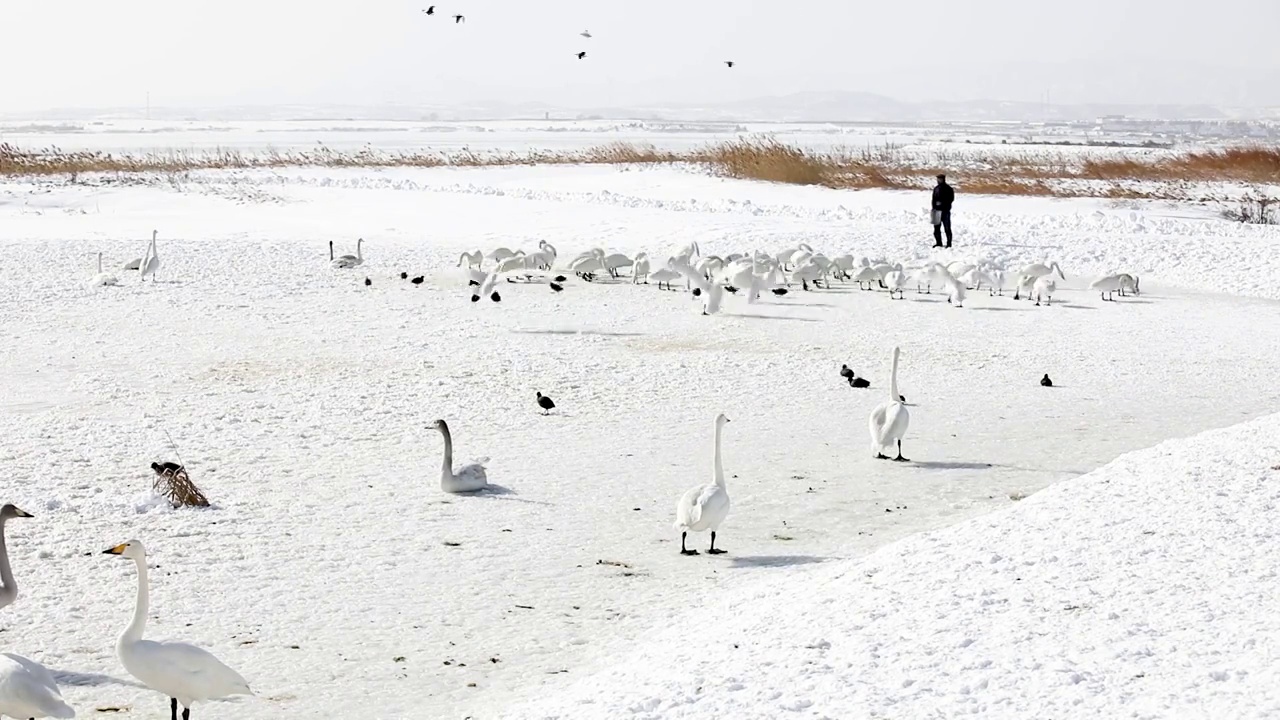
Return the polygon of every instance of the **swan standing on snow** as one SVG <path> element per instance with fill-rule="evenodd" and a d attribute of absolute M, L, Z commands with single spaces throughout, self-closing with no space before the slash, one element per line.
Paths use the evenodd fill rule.
<path fill-rule="evenodd" d="M 890 459 L 882 453 L 884 447 L 896 444 L 897 456 L 892 459 L 901 462 L 909 461 L 902 454 L 902 439 L 909 426 L 910 416 L 898 390 L 897 382 L 900 351 L 900 347 L 894 347 L 892 354 L 891 382 L 889 392 L 890 401 L 875 407 L 869 418 L 869 427 L 875 459 Z"/>
<path fill-rule="evenodd" d="M 722 428 L 730 420 L 723 413 L 716 415 L 714 428 L 713 483 L 697 486 L 687 491 L 677 503 L 675 528 L 682 531 L 681 555 L 697 555 L 699 551 L 686 549 L 685 543 L 688 532 L 712 531 L 709 554 L 721 554 L 726 551 L 715 548 L 716 532 L 727 516 L 730 508 L 730 500 L 725 483 L 721 455 L 721 442 Z"/>
<path fill-rule="evenodd" d="M 160 262 L 156 246 L 156 239 L 159 231 L 153 230 L 153 236 L 147 252 L 140 266 L 140 277 L 143 279 L 149 275 L 153 276 L 153 283 L 155 280 L 154 275 L 160 266 Z"/>
<path fill-rule="evenodd" d="M 90 286 L 115 286 L 119 284 L 118 278 L 114 275 L 103 271 L 102 266 L 102 254 L 100 251 L 97 255 L 97 273 L 90 281 Z"/>
<path fill-rule="evenodd" d="M 904 299 L 904 288 L 906 287 L 908 279 L 904 271 L 896 269 L 886 273 L 882 281 L 888 289 L 891 298 L 892 300 L 896 292 L 899 299 Z"/>
<path fill-rule="evenodd" d="M 642 252 L 637 254 L 632 267 L 633 271 L 633 284 L 636 284 L 640 277 L 645 277 L 645 284 L 648 283 L 648 277 L 650 269 L 650 262 L 647 253 Z"/>
<path fill-rule="evenodd" d="M 16 654 L 4 653 L 0 655 L 0 715 L 20 719 L 49 717 L 58 718 L 75 718 L 75 711 L 64 702 L 53 676 L 43 665 Z M 12 518 L 28 518 L 32 516 L 11 504 L 6 504 L 0 511 L 0 581 L 4 582 L 0 590 L 0 608 L 10 604 L 17 598 L 17 587 L 12 574 L 5 535 L 5 523 Z"/>
<path fill-rule="evenodd" d="M 1091 283 L 1089 288 L 1099 291 L 1102 301 L 1114 301 L 1114 293 L 1122 289 L 1122 276 L 1119 274 L 1114 274 L 1101 277 Z"/>
<path fill-rule="evenodd" d="M 429 427 L 438 431 L 442 434 L 444 443 L 444 454 L 441 473 L 441 487 L 444 492 L 451 493 L 469 493 L 484 490 L 488 485 L 485 467 L 479 462 L 460 467 L 456 471 L 452 468 L 453 448 L 451 433 L 445 420 L 439 418 Z"/>
<path fill-rule="evenodd" d="M 1019 285 L 1015 293 L 1015 300 L 1020 299 L 1020 295 L 1024 285 L 1031 285 L 1038 279 L 1042 277 L 1049 276 L 1055 271 L 1062 280 L 1066 280 L 1065 275 L 1056 261 L 1048 261 L 1045 263 L 1036 263 L 1025 266 L 1019 273 Z"/>
<path fill-rule="evenodd" d="M 1139 295 L 1139 276 L 1127 273 L 1123 273 L 1118 276 L 1120 280 L 1120 285 L 1119 292 L 1122 297 L 1126 296 L 1126 293 L 1131 293 L 1135 295 Z"/>
<path fill-rule="evenodd" d="M 1056 283 L 1050 275 L 1044 275 L 1036 280 L 1033 287 L 1033 294 L 1037 306 L 1041 305 L 1043 300 L 1045 305 L 1051 305 L 1051 300 L 1052 296 L 1056 290 Z"/>
<path fill-rule="evenodd" d="M 243 677 L 206 650 L 187 643 L 150 641 L 143 638 L 149 607 L 149 584 L 145 548 L 139 540 L 130 540 L 102 552 L 135 560 L 138 576 L 138 588 L 134 616 L 118 640 L 117 653 L 125 669 L 146 686 L 170 697 L 171 716 L 176 719 L 178 704 L 183 706 L 182 719 L 188 720 L 193 702 L 239 695 L 254 695 Z"/>
<path fill-rule="evenodd" d="M 458 267 L 462 267 L 464 263 L 471 268 L 477 268 L 481 266 L 483 261 L 483 253 L 478 249 L 469 253 L 465 252 L 461 253 L 458 263 Z M 331 244 L 331 259 L 332 257 L 332 242 Z"/>
<path fill-rule="evenodd" d="M 362 248 L 362 238 L 359 238 L 357 244 L 357 255 L 346 254 L 331 260 L 332 266 L 336 269 L 348 269 L 353 268 L 363 263 Z M 330 242 L 331 258 L 333 254 L 332 241 Z"/>

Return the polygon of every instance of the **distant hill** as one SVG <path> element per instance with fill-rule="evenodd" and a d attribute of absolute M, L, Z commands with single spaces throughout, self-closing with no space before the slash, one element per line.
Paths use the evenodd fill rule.
<path fill-rule="evenodd" d="M 981 100 L 950 102 L 905 102 L 874 93 L 843 91 L 798 93 L 708 104 L 662 104 L 608 107 L 575 107 L 536 102 L 489 101 L 446 105 L 384 105 L 362 106 L 313 104 L 171 108 L 154 107 L 149 110 L 151 120 L 365 120 L 438 121 L 552 118 L 559 119 L 587 117 L 615 119 L 633 118 L 699 121 L 860 122 L 905 123 L 959 121 L 1011 121 L 1090 122 L 1102 116 L 1122 115 L 1130 118 L 1162 120 L 1274 119 L 1280 116 L 1280 108 L 1227 108 L 1201 104 L 1175 105 L 1059 104 Z M 62 120 L 143 119 L 149 111 L 137 107 L 52 109 L 43 112 L 0 115 L 6 120 L 57 119 Z"/>

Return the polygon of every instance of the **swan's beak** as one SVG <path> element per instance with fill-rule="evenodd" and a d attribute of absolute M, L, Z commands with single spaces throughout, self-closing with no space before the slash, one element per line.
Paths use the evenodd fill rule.
<path fill-rule="evenodd" d="M 35 516 L 25 511 L 15 507 L 14 510 L 15 517 L 30 518 Z"/>
<path fill-rule="evenodd" d="M 121 555 L 125 552 L 126 544 L 121 544 L 114 547 L 104 550 L 102 554 Z"/>

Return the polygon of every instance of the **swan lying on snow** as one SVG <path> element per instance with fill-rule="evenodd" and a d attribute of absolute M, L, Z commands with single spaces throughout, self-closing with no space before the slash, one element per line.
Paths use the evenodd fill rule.
<path fill-rule="evenodd" d="M 889 392 L 889 401 L 878 406 L 871 412 L 869 419 L 869 427 L 875 459 L 889 459 L 883 453 L 883 448 L 896 444 L 898 454 L 893 460 L 901 462 L 909 461 L 902 455 L 902 439 L 909 426 L 910 416 L 901 395 L 899 394 L 897 381 L 900 351 L 900 347 L 894 347 L 892 353 L 891 382 Z"/>
<path fill-rule="evenodd" d="M 90 280 L 90 285 L 95 287 L 104 286 L 115 286 L 119 284 L 118 278 L 114 275 L 103 271 L 102 266 L 102 254 L 100 251 L 97 255 L 97 274 Z"/>
<path fill-rule="evenodd" d="M 428 428 L 437 430 L 442 434 L 444 443 L 444 454 L 441 473 L 441 489 L 448 493 L 468 493 L 480 491 L 488 487 L 486 468 L 479 462 L 460 467 L 456 471 L 452 468 L 453 448 L 451 433 L 445 420 L 439 418 Z"/>
<path fill-rule="evenodd" d="M 713 483 L 692 487 L 677 502 L 675 529 L 682 531 L 681 555 L 697 555 L 699 551 L 686 549 L 685 543 L 688 532 L 712 531 L 709 554 L 721 554 L 726 551 L 715 548 L 716 532 L 727 516 L 730 508 L 730 500 L 725 483 L 721 453 L 721 442 L 722 428 L 730 420 L 722 413 L 716 416 L 714 423 Z"/>
<path fill-rule="evenodd" d="M 357 255 L 346 254 L 333 259 L 333 244 L 330 240 L 331 262 L 332 267 L 336 269 L 348 269 L 353 268 L 363 263 L 362 248 L 362 238 L 359 238 L 357 244 Z"/>
<path fill-rule="evenodd" d="M 102 552 L 135 560 L 138 576 L 138 589 L 133 619 L 121 635 L 117 644 L 117 653 L 126 670 L 149 688 L 165 694 L 170 698 L 171 715 L 176 716 L 178 704 L 184 707 L 182 718 L 189 719 L 192 702 L 222 698 L 234 695 L 254 695 L 243 677 L 209 652 L 188 643 L 147 641 L 143 638 L 149 607 L 149 583 L 145 549 L 139 540 L 131 540 Z"/>

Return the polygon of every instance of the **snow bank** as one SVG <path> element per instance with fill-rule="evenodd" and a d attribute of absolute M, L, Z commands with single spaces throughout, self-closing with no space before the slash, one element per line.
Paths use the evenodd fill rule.
<path fill-rule="evenodd" d="M 1277 541 L 1276 506 L 1280 495 L 1280 414 L 1129 454 L 1072 482 L 1061 483 L 1010 508 L 947 529 L 913 536 L 862 560 L 789 571 L 782 581 L 740 589 L 662 628 L 632 654 L 543 703 L 509 711 L 507 718 L 605 718 L 952 717 L 972 714 L 986 718 L 1151 717 L 1263 718 L 1280 715 L 1280 618 L 1273 550 Z"/>

